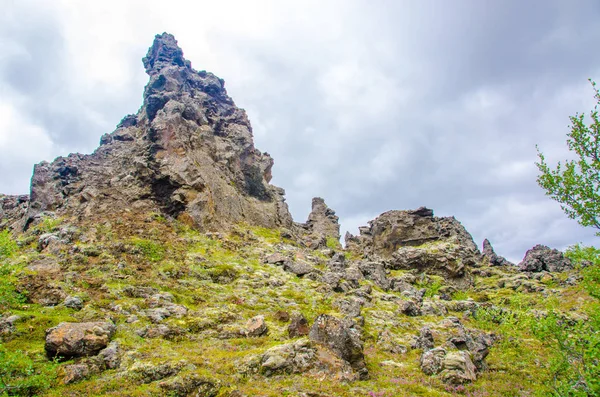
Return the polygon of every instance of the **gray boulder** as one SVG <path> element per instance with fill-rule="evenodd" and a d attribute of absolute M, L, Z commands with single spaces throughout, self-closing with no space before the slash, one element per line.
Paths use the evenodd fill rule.
<path fill-rule="evenodd" d="M 369 226 L 359 228 L 360 236 L 346 235 L 346 246 L 348 250 L 369 259 L 383 258 L 386 267 L 390 269 L 416 270 L 445 277 L 447 282 L 460 288 L 468 288 L 473 281 L 468 268 L 478 266 L 480 262 L 480 253 L 471 236 L 455 218 L 451 217 L 442 218 L 434 217 L 432 210 L 422 207 L 416 210 L 404 211 L 388 211 L 369 222 Z"/>
<path fill-rule="evenodd" d="M 564 257 L 563 253 L 555 249 L 552 249 L 543 245 L 537 245 L 527 251 L 523 260 L 518 266 L 521 271 L 526 272 L 539 272 L 543 271 L 554 272 L 559 272 L 572 269 L 573 265 L 569 259 Z"/>
<path fill-rule="evenodd" d="M 90 322 L 86 323 L 61 323 L 57 326 L 49 329 L 46 332 L 45 348 L 47 355 L 51 358 L 57 357 L 66 358 L 89 356 L 95 355 L 105 348 L 116 331 L 115 325 L 111 322 Z"/>
<path fill-rule="evenodd" d="M 354 370 L 358 373 L 360 378 L 364 379 L 368 378 L 368 371 L 365 363 L 363 349 L 363 344 L 359 330 L 350 327 L 344 322 L 330 315 L 320 314 L 315 320 L 313 325 L 310 330 L 309 335 L 310 340 L 327 347 L 336 355 L 349 363 Z"/>

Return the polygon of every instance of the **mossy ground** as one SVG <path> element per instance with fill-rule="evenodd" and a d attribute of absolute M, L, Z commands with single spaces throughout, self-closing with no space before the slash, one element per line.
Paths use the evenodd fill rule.
<path fill-rule="evenodd" d="M 279 231 L 242 225 L 226 233 L 201 233 L 181 223 L 152 214 L 142 217 L 132 214 L 113 219 L 81 224 L 78 240 L 55 251 L 39 253 L 36 235 L 54 231 L 70 220 L 47 220 L 27 234 L 16 238 L 0 231 L 0 313 L 20 316 L 15 332 L 3 339 L 0 347 L 10 354 L 18 354 L 27 362 L 14 371 L 0 364 L 0 374 L 9 394 L 61 396 L 164 396 L 161 380 L 146 382 L 123 370 L 135 363 L 180 365 L 180 374 L 192 373 L 221 381 L 220 395 L 225 396 L 235 389 L 247 396 L 294 396 L 301 392 L 320 393 L 327 396 L 549 396 L 552 375 L 548 363 L 557 352 L 531 330 L 535 311 L 557 310 L 567 313 L 583 313 L 589 309 L 590 298 L 580 285 L 563 286 L 568 274 L 541 281 L 546 287 L 545 294 L 520 290 L 504 280 L 519 276 L 492 268 L 486 277 L 477 277 L 473 289 L 454 293 L 453 298 L 459 300 L 470 298 L 488 305 L 473 314 L 449 313 L 460 318 L 465 326 L 495 333 L 500 337 L 487 358 L 488 368 L 472 385 L 449 387 L 436 377 L 424 376 L 419 367 L 420 350 L 410 350 L 403 355 L 385 352 L 376 341 L 384 328 L 400 339 L 417 334 L 424 323 L 440 321 L 442 316 L 407 317 L 397 314 L 392 304 L 381 297 L 390 294 L 373 286 L 373 301 L 363 309 L 366 360 L 371 379 L 349 383 L 339 383 L 301 374 L 270 376 L 241 374 L 239 369 L 246 358 L 288 340 L 287 323 L 277 320 L 276 311 L 301 312 L 311 322 L 321 313 L 336 314 L 335 302 L 345 295 L 324 289 L 319 282 L 287 273 L 280 267 L 263 263 L 263 256 L 276 252 L 286 252 L 300 259 L 309 259 L 323 270 L 326 258 L 322 253 L 306 250 L 281 237 Z M 85 321 L 110 319 L 119 326 L 114 339 L 120 343 L 124 368 L 106 371 L 74 384 L 64 385 L 61 381 L 61 368 L 68 363 L 58 363 L 48 360 L 44 351 L 45 330 L 64 321 Z M 169 317 L 163 323 L 182 332 L 170 338 L 142 338 L 135 332 L 153 324 L 142 314 L 137 322 L 127 322 L 131 315 L 148 307 L 147 300 L 125 293 L 127 287 L 149 287 L 172 294 L 175 304 L 186 306 L 188 314 L 181 318 Z M 46 307 L 30 302 L 29 292 L 22 287 L 21 280 L 33 272 L 26 267 L 41 257 L 50 258 L 60 264 L 60 271 L 48 276 L 50 282 L 66 294 L 83 298 L 85 309 L 78 311 L 61 306 Z M 264 315 L 269 329 L 268 335 L 257 338 L 219 336 L 243 328 L 247 320 L 256 315 Z M 444 281 L 433 276 L 424 287 L 428 297 L 435 297 Z M 19 388 L 28 377 L 40 378 L 37 385 Z M 333 241 L 330 248 L 340 249 Z"/>

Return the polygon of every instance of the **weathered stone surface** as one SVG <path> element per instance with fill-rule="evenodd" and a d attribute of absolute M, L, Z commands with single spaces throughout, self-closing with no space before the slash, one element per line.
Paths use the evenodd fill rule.
<path fill-rule="evenodd" d="M 4 336 L 7 336 L 15 332 L 16 329 L 15 324 L 22 319 L 21 318 L 21 317 L 17 315 L 11 315 L 4 318 L 0 316 L 0 338 Z"/>
<path fill-rule="evenodd" d="M 63 375 L 62 380 L 63 384 L 68 384 L 75 383 L 88 377 L 91 373 L 90 368 L 85 364 L 70 364 L 72 365 L 67 365 L 62 368 Z"/>
<path fill-rule="evenodd" d="M 52 358 L 55 357 L 68 358 L 94 355 L 107 346 L 116 329 L 115 325 L 110 322 L 89 322 L 87 323 L 61 323 L 57 326 L 49 329 L 46 332 L 45 350 L 48 356 Z"/>
<path fill-rule="evenodd" d="M 308 335 L 309 331 L 309 324 L 307 319 L 300 313 L 295 313 L 292 317 L 291 321 L 288 327 L 288 334 L 290 338 L 294 338 Z"/>
<path fill-rule="evenodd" d="M 0 194 L 0 230 L 7 228 L 11 230 L 20 230 L 23 226 L 23 221 L 29 205 L 29 195 L 6 195 Z"/>
<path fill-rule="evenodd" d="M 339 218 L 332 209 L 327 206 L 323 198 L 315 197 L 312 201 L 312 209 L 307 221 L 305 224 L 296 224 L 297 228 L 304 239 L 307 246 L 313 249 L 325 248 L 327 239 L 332 239 L 336 241 L 340 240 L 340 231 Z"/>
<path fill-rule="evenodd" d="M 305 262 L 299 261 L 294 261 L 288 260 L 283 265 L 283 269 L 298 276 L 302 276 L 311 273 L 315 271 L 314 267 L 309 264 Z"/>
<path fill-rule="evenodd" d="M 274 253 L 272 254 L 267 256 L 264 260 L 264 262 L 270 264 L 281 265 L 289 259 L 281 253 Z"/>
<path fill-rule="evenodd" d="M 221 389 L 221 384 L 219 380 L 203 377 L 193 374 L 184 376 L 180 375 L 158 383 L 168 396 L 184 397 L 188 396 L 209 397 L 216 397 Z"/>
<path fill-rule="evenodd" d="M 83 307 L 83 303 L 82 299 L 78 297 L 68 296 L 63 302 L 63 306 L 77 310 L 81 310 Z"/>
<path fill-rule="evenodd" d="M 573 267 L 571 261 L 567 258 L 564 257 L 563 253 L 555 249 L 552 249 L 543 245 L 537 245 L 526 252 L 524 259 L 518 265 L 520 270 L 526 272 L 539 272 L 544 271 L 555 272 L 559 272 L 574 268 Z"/>
<path fill-rule="evenodd" d="M 438 373 L 442 371 L 444 363 L 444 359 L 446 355 L 446 351 L 442 348 L 436 348 L 425 351 L 421 356 L 420 361 L 420 365 L 423 372 L 428 375 L 433 375 Z"/>
<path fill-rule="evenodd" d="M 348 327 L 345 323 L 338 319 L 329 315 L 322 314 L 317 317 L 309 333 L 310 340 L 321 344 L 329 348 L 339 357 L 348 362 L 361 378 L 368 378 L 368 373 L 364 359 L 363 344 L 360 333 L 357 329 Z"/>
<path fill-rule="evenodd" d="M 137 114 L 126 116 L 113 133 L 102 136 L 100 147 L 90 155 L 74 154 L 58 158 L 51 163 L 41 162 L 34 167 L 28 208 L 26 198 L 2 197 L 0 218 L 4 224 L 15 224 L 27 206 L 25 226 L 30 225 L 38 214 L 45 211 L 55 211 L 58 215 L 71 214 L 87 216 L 99 216 L 127 210 L 156 211 L 182 219 L 204 229 L 220 229 L 239 222 L 268 227 L 292 227 L 293 223 L 283 196 L 285 191 L 269 184 L 273 159 L 254 147 L 251 127 L 245 112 L 236 106 L 225 90 L 223 80 L 210 73 L 193 69 L 172 35 L 165 33 L 157 36 L 143 61 L 150 80 L 145 88 L 143 105 Z"/>
<path fill-rule="evenodd" d="M 367 258 L 383 258 L 387 267 L 391 269 L 416 269 L 420 271 L 442 276 L 450 283 L 460 288 L 467 288 L 473 282 L 468 269 L 478 265 L 480 258 L 480 254 L 471 236 L 454 217 L 440 218 L 433 216 L 433 211 L 425 208 L 409 211 L 389 211 L 369 222 L 369 226 L 360 228 L 360 236 L 346 235 L 346 245 L 349 250 L 362 255 Z"/>
<path fill-rule="evenodd" d="M 469 353 L 465 351 L 459 351 L 457 352 L 450 352 L 444 357 L 443 366 L 443 370 L 441 373 L 441 377 L 445 382 L 456 385 L 472 382 L 476 380 L 476 369 L 470 358 Z"/>
<path fill-rule="evenodd" d="M 483 242 L 483 248 L 482 255 L 484 259 L 488 262 L 490 266 L 512 266 L 514 265 L 503 257 L 496 254 L 491 244 L 487 238 Z"/>
<path fill-rule="evenodd" d="M 417 349 L 421 349 L 424 351 L 426 351 L 434 348 L 434 337 L 432 332 L 429 327 L 423 327 L 420 331 L 419 335 L 415 341 L 414 345 L 412 347 Z"/>
<path fill-rule="evenodd" d="M 104 366 L 108 369 L 115 369 L 119 367 L 121 361 L 119 355 L 119 347 L 118 343 L 113 341 L 104 349 L 100 351 L 98 355 L 103 361 Z"/>
<path fill-rule="evenodd" d="M 260 361 L 260 371 L 268 376 L 280 373 L 300 373 L 305 372 L 313 366 L 316 358 L 316 349 L 308 339 L 301 339 L 295 342 L 274 347 L 267 350 L 262 357 Z"/>
<path fill-rule="evenodd" d="M 258 337 L 264 335 L 268 332 L 268 328 L 265 322 L 264 316 L 259 315 L 249 319 L 246 325 L 246 335 L 250 337 Z"/>

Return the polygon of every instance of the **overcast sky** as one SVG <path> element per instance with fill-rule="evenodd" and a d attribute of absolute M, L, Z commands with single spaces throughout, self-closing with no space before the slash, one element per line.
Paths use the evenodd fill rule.
<path fill-rule="evenodd" d="M 490 0 L 332 1 L 94 1 L 0 0 L 0 193 L 27 193 L 33 164 L 73 152 L 89 153 L 95 149 L 102 134 L 113 130 L 122 116 L 138 111 L 147 79 L 141 61 L 156 34 L 165 31 L 174 34 L 194 68 L 212 72 L 225 79 L 228 92 L 239 106 L 246 109 L 253 126 L 256 146 L 275 158 L 273 183 L 286 189 L 289 206 L 296 221 L 306 220 L 312 196 L 322 196 L 341 218 L 342 230 L 357 233 L 357 228 L 386 210 L 431 207 L 438 216 L 454 215 L 469 229 L 478 245 L 487 236 L 499 253 L 516 262 L 537 242 L 561 249 L 576 242 L 598 244 L 593 230 L 582 228 L 562 214 L 559 204 L 547 198 L 536 182 L 536 143 L 553 163 L 570 155 L 565 144 L 570 115 L 591 110 L 595 101 L 587 78 L 600 79 L 600 1 L 594 0 L 494 1 Z"/>

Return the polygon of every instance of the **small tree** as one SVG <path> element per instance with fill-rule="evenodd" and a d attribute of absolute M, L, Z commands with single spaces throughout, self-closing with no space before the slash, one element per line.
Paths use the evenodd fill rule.
<path fill-rule="evenodd" d="M 577 155 L 577 159 L 565 161 L 562 165 L 559 161 L 555 169 L 551 169 L 546 162 L 544 156 L 537 147 L 539 160 L 536 164 L 541 173 L 537 179 L 538 184 L 546 190 L 546 195 L 561 203 L 561 207 L 570 218 L 575 219 L 583 226 L 600 229 L 600 122 L 597 108 L 600 104 L 600 95 L 595 82 L 590 79 L 597 103 L 590 113 L 591 123 L 586 125 L 584 114 L 578 114 L 570 117 L 571 123 L 571 129 L 567 141 L 568 148 Z M 596 234 L 600 235 L 600 231 Z"/>

